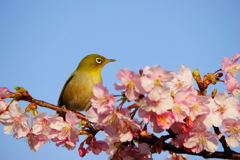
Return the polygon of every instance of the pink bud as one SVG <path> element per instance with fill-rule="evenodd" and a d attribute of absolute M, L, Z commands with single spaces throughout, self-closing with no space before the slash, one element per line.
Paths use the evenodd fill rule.
<path fill-rule="evenodd" d="M 84 157 L 86 155 L 87 151 L 83 146 L 84 142 L 83 144 L 82 142 L 78 150 L 79 151 L 79 155 L 80 157 Z"/>
<path fill-rule="evenodd" d="M 5 97 L 8 93 L 9 89 L 8 91 L 8 88 L 4 87 L 0 87 L 0 98 L 1 98 Z"/>

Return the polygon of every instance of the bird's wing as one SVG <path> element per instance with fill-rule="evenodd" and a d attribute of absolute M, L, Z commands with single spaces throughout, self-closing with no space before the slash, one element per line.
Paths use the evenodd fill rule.
<path fill-rule="evenodd" d="M 68 79 L 64 85 L 62 89 L 61 93 L 58 100 L 58 106 L 61 107 L 64 105 L 63 102 L 63 96 L 66 86 L 69 82 L 74 76 L 74 74 L 72 74 Z"/>

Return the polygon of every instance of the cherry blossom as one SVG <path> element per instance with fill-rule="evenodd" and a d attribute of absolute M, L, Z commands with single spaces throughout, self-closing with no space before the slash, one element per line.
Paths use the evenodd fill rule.
<path fill-rule="evenodd" d="M 152 67 L 146 66 L 144 69 L 145 77 L 144 75 L 141 79 L 141 83 L 145 91 L 148 92 L 148 96 L 150 100 L 156 101 L 160 99 L 159 98 L 162 92 L 163 92 L 163 88 L 166 88 L 166 86 L 164 86 L 164 82 L 170 82 L 174 77 L 174 73 L 169 71 L 163 70 L 160 66 L 156 65 Z"/>
<path fill-rule="evenodd" d="M 116 109 L 110 114 L 103 119 L 102 122 L 105 126 L 104 129 L 105 133 L 106 133 L 110 136 L 116 137 L 116 139 L 120 139 L 122 141 L 130 141 L 133 139 L 134 133 L 133 133 L 135 129 L 141 130 L 141 128 L 140 123 L 136 121 L 131 119 L 130 113 L 128 109 L 127 108 L 123 108 L 120 110 Z"/>
<path fill-rule="evenodd" d="M 109 149 L 109 148 L 108 144 L 104 141 L 91 141 L 89 146 L 88 146 L 87 150 L 91 151 L 96 155 L 97 155 L 103 151 L 105 151 Z"/>
<path fill-rule="evenodd" d="M 240 64 L 238 63 L 237 62 L 240 57 L 240 53 L 237 53 L 232 57 L 232 61 L 229 60 L 228 57 L 224 57 L 224 60 L 222 62 L 222 71 L 226 72 L 228 77 L 229 76 L 230 76 L 234 78 L 236 77 L 237 72 L 239 72 L 240 68 Z"/>
<path fill-rule="evenodd" d="M 94 97 L 91 99 L 92 105 L 94 108 L 98 108 L 98 112 L 103 112 L 110 107 L 114 107 L 113 106 L 116 102 L 116 100 L 114 96 L 113 95 L 109 95 L 108 91 L 106 87 L 102 86 L 103 85 L 99 83 L 97 84 L 93 87 L 93 89 Z"/>
<path fill-rule="evenodd" d="M 12 102 L 9 107 L 7 112 L 4 112 L 4 113 L 0 115 L 0 121 L 3 123 L 4 127 L 4 133 L 6 134 L 10 134 L 15 132 L 14 137 L 17 138 L 21 138 L 26 136 L 30 130 L 30 125 L 29 127 L 28 121 L 29 115 L 22 111 L 22 109 L 18 103 L 16 102 Z"/>
<path fill-rule="evenodd" d="M 170 143 L 176 147 L 178 148 L 182 148 L 183 146 L 184 141 L 185 143 L 185 135 L 187 134 L 183 133 L 178 133 L 174 139 L 172 139 Z"/>
<path fill-rule="evenodd" d="M 225 92 L 221 92 L 216 94 L 214 99 L 215 105 L 212 105 L 211 111 L 212 110 L 214 110 L 210 115 L 212 119 L 214 125 L 218 127 L 219 127 L 224 119 L 232 118 L 235 119 L 238 117 L 239 117 L 239 108 L 238 99 L 235 97 L 228 97 L 228 95 L 226 91 Z"/>
<path fill-rule="evenodd" d="M 32 133 L 28 133 L 26 137 L 27 137 L 28 144 L 30 148 L 33 152 L 36 152 L 39 148 L 40 147 L 49 139 L 44 135 L 36 135 Z"/>
<path fill-rule="evenodd" d="M 114 84 L 116 90 L 120 90 L 125 89 L 125 96 L 131 101 L 137 99 L 139 97 L 140 93 L 144 93 L 144 91 L 141 85 L 140 80 L 140 76 L 136 73 L 126 68 L 124 68 L 117 72 L 117 77 L 121 82 L 122 80 L 123 84 L 117 83 Z"/>
<path fill-rule="evenodd" d="M 171 126 L 175 121 L 173 114 L 171 111 L 166 111 L 168 112 L 165 112 L 161 114 L 157 114 L 156 117 L 157 123 L 160 128 L 165 129 L 169 129 Z"/>
<path fill-rule="evenodd" d="M 121 141 L 120 140 L 110 136 L 108 134 L 104 133 L 105 138 L 106 137 L 104 141 L 108 144 L 109 148 L 106 150 L 106 154 L 110 155 L 114 155 L 114 154 L 117 150 L 116 146 L 113 144 L 117 143 L 121 143 Z"/>
<path fill-rule="evenodd" d="M 177 90 L 182 88 L 183 87 L 187 85 L 192 86 L 194 82 L 193 79 L 192 73 L 190 68 L 188 67 L 184 67 L 186 66 L 181 65 L 178 70 L 178 74 L 173 77 L 175 78 L 171 80 L 173 81 L 167 82 L 166 82 L 170 88 L 172 92 L 173 91 L 176 92 Z"/>
<path fill-rule="evenodd" d="M 51 127 L 51 123 L 57 123 L 55 122 L 60 121 L 63 119 L 56 114 L 52 114 L 54 115 L 47 116 L 47 113 L 41 112 L 43 113 L 40 113 L 36 116 L 33 118 L 34 123 L 35 122 L 32 127 L 32 133 L 36 135 L 43 135 L 49 138 L 50 139 L 54 138 L 56 137 L 58 133 L 57 131 L 52 129 Z"/>
<path fill-rule="evenodd" d="M 197 131 L 201 130 L 199 131 L 206 130 L 210 130 L 210 126 L 211 128 L 213 124 L 212 121 L 211 117 L 206 114 L 201 114 L 203 115 L 199 115 L 194 119 L 193 123 L 195 124 L 193 124 L 194 128 L 191 130 L 197 132 Z"/>
<path fill-rule="evenodd" d="M 159 126 L 157 122 L 156 115 L 156 113 L 151 111 L 147 112 L 147 111 L 142 109 L 141 107 L 138 112 L 139 118 L 142 119 L 143 119 L 144 123 L 152 122 L 151 127 L 152 128 L 154 132 L 159 133 L 163 132 L 164 130 L 161 128 Z"/>
<path fill-rule="evenodd" d="M 7 89 L 9 88 L 4 87 L 0 87 L 0 112 L 3 111 L 7 108 L 7 103 L 5 100 L 1 99 L 7 95 L 9 90 Z M 1 123 L 1 119 L 0 121 Z"/>
<path fill-rule="evenodd" d="M 97 109 L 95 108 L 91 109 L 90 109 L 86 111 L 86 117 L 90 122 L 98 124 L 96 123 L 100 123 L 100 120 L 98 119 L 101 119 L 101 115 L 103 115 L 103 113 L 99 114 L 97 114 Z M 106 112 L 105 110 L 104 114 Z"/>
<path fill-rule="evenodd" d="M 7 104 L 5 100 L 0 99 L 0 112 L 5 110 L 7 108 Z M 1 119 L 0 117 L 0 121 L 1 123 Z M 1 118 L 1 114 L 0 116 Z"/>
<path fill-rule="evenodd" d="M 145 97 L 141 100 L 140 104 L 141 108 L 147 111 L 152 111 L 157 113 L 158 114 L 159 114 L 168 110 L 169 109 L 171 109 L 173 105 L 173 100 L 170 94 L 170 90 L 168 88 L 164 88 L 157 101 L 153 101 L 148 98 L 149 97 Z"/>
<path fill-rule="evenodd" d="M 222 124 L 224 127 L 222 130 L 223 133 L 221 135 L 223 134 L 227 134 L 226 138 L 226 142 L 227 142 L 229 146 L 236 147 L 238 147 L 240 140 L 240 120 L 230 119 L 226 119 L 224 120 L 223 120 Z"/>
<path fill-rule="evenodd" d="M 145 143 L 141 143 L 138 145 L 138 149 L 135 145 L 130 145 L 129 147 L 125 148 L 125 150 L 121 153 L 120 157 L 123 159 L 130 160 L 138 159 L 136 160 L 152 160 L 152 158 L 150 156 L 150 147 Z"/>
<path fill-rule="evenodd" d="M 130 112 L 127 108 L 124 108 L 120 109 L 114 108 L 113 110 L 109 110 L 104 112 L 100 114 L 97 114 L 97 109 L 91 109 L 86 112 L 86 117 L 87 117 L 89 121 L 94 122 L 97 127 L 100 127 L 104 129 L 105 133 L 109 135 L 110 136 L 116 137 L 116 139 L 120 139 L 122 141 L 131 141 L 133 137 L 133 131 L 136 129 L 141 129 L 139 122 L 138 122 L 133 119 L 131 119 Z"/>
<path fill-rule="evenodd" d="M 190 111 L 189 108 L 192 104 L 191 102 L 192 96 L 190 98 L 189 93 L 190 95 L 192 91 L 192 87 L 190 86 L 186 86 L 181 89 L 178 90 L 174 96 L 174 103 L 172 107 L 172 112 L 174 117 L 177 122 L 184 122 L 184 119 L 188 116 Z"/>
<path fill-rule="evenodd" d="M 235 97 L 240 96 L 240 86 L 238 84 L 238 80 L 236 78 L 230 77 L 231 78 L 226 78 L 225 81 L 226 87 L 227 85 L 227 90 L 230 92 L 232 97 Z"/>
<path fill-rule="evenodd" d="M 66 114 L 66 122 L 65 120 L 64 122 L 62 118 L 61 121 L 57 121 L 54 123 L 52 123 L 50 124 L 51 128 L 55 129 L 59 131 L 61 131 L 60 132 L 56 138 L 52 139 L 56 144 L 58 146 L 62 144 L 67 148 L 71 150 L 74 149 L 74 148 L 76 144 L 79 140 L 78 136 L 79 134 L 78 129 L 75 127 L 73 127 L 77 124 L 78 120 L 77 116 L 74 113 L 70 111 L 69 110 Z"/>
<path fill-rule="evenodd" d="M 189 114 L 192 120 L 193 120 L 199 115 L 207 114 L 207 116 L 210 112 L 209 106 L 207 105 L 210 105 L 211 97 L 209 96 L 201 96 L 195 95 L 191 97 L 193 98 L 192 99 L 194 98 L 195 99 L 192 106 L 190 108 L 190 112 Z"/>
<path fill-rule="evenodd" d="M 0 99 L 6 96 L 7 95 L 9 90 L 7 89 L 9 88 L 4 87 L 0 87 Z"/>
<path fill-rule="evenodd" d="M 201 152 L 204 148 L 208 151 L 210 152 L 214 152 L 218 147 L 217 136 L 216 134 L 210 131 L 200 131 L 198 132 L 189 132 L 186 134 L 185 141 L 183 144 L 184 146 L 185 147 L 189 149 L 193 152 L 197 153 Z"/>

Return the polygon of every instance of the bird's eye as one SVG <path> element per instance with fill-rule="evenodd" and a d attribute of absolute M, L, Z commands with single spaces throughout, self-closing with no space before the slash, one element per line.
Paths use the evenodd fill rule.
<path fill-rule="evenodd" d="M 98 64 L 102 63 L 102 59 L 100 58 L 96 58 L 96 61 Z"/>

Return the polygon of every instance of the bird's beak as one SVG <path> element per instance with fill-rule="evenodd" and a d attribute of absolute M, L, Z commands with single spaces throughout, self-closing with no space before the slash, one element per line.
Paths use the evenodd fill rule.
<path fill-rule="evenodd" d="M 111 59 L 107 59 L 106 62 L 107 63 L 112 62 L 117 60 Z"/>

